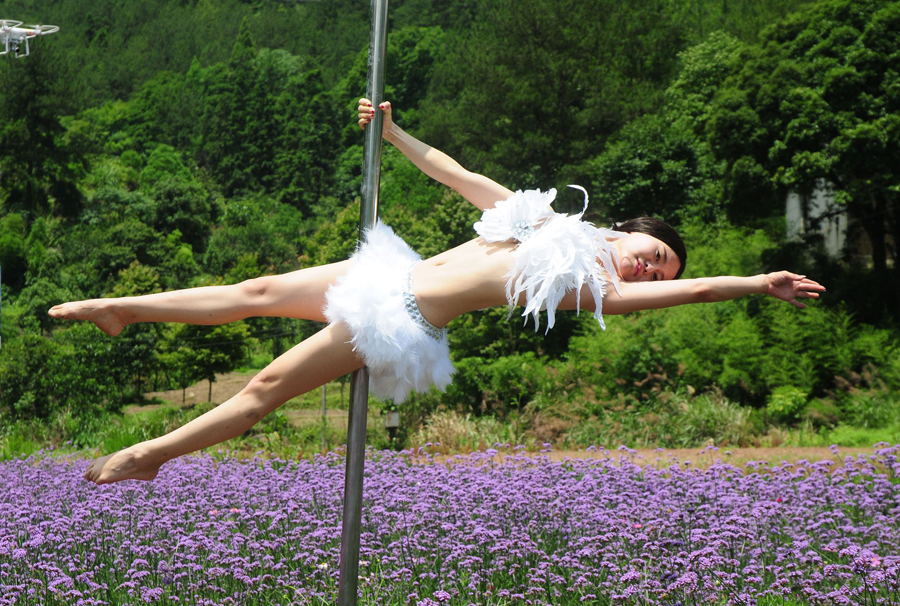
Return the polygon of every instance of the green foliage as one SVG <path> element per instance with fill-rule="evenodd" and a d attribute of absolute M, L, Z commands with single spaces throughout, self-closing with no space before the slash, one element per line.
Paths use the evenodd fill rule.
<path fill-rule="evenodd" d="M 24 284 L 26 275 L 26 251 L 25 240 L 26 228 L 23 216 L 18 213 L 10 213 L 0 219 L 0 265 L 3 269 L 3 284 L 9 286 L 20 287 Z"/>
<path fill-rule="evenodd" d="M 58 345 L 39 335 L 29 332 L 10 342 L 3 342 L 3 354 L 0 358 L 0 392 L 3 396 L 0 402 L 0 415 L 11 419 L 24 418 L 46 418 L 57 404 L 61 395 L 56 390 L 56 377 L 47 370 L 53 368 L 57 359 L 61 355 Z"/>
<path fill-rule="evenodd" d="M 250 333 L 247 326 L 243 321 L 230 324 L 213 326 L 183 325 L 177 332 L 174 338 L 179 347 L 180 362 L 188 375 L 194 380 L 204 379 L 210 382 L 210 394 L 216 373 L 230 372 L 239 366 L 246 356 L 246 343 Z"/>
<path fill-rule="evenodd" d="M 841 424 L 827 434 L 829 443 L 838 444 L 844 446 L 861 446 L 870 447 L 881 442 L 896 443 L 900 442 L 900 426 L 887 427 L 874 429 L 870 428 L 862 428 L 854 427 L 849 425 Z"/>
<path fill-rule="evenodd" d="M 889 389 L 895 389 L 897 337 L 891 330 L 860 326 L 846 309 L 811 305 L 801 312 L 777 300 L 753 298 L 722 305 L 695 305 L 608 318 L 605 333 L 587 321 L 583 334 L 571 339 L 568 356 L 574 376 L 592 389 L 600 401 L 612 400 L 617 394 L 626 394 L 638 401 L 653 402 L 655 392 L 685 388 L 700 390 L 717 387 L 734 400 L 762 405 L 775 388 L 794 388 L 810 395 L 821 395 L 837 386 L 835 378 L 870 369 L 874 382 L 883 381 Z M 693 275 L 745 275 L 759 272 L 759 260 L 774 245 L 763 233 L 723 227 L 703 231 L 688 224 L 685 233 L 692 255 L 688 271 Z M 784 421 L 796 421 L 802 409 L 789 410 Z"/>
<path fill-rule="evenodd" d="M 344 209 L 340 210 L 332 222 L 323 224 L 306 242 L 307 252 L 312 266 L 336 262 L 349 258 L 356 248 L 358 240 L 360 207 L 358 199 Z"/>
<path fill-rule="evenodd" d="M 675 400 L 669 405 L 678 406 L 682 411 L 669 421 L 675 444 L 683 446 L 691 446 L 711 442 L 718 445 L 745 445 L 751 443 L 754 436 L 753 426 L 750 420 L 750 409 L 741 406 L 730 400 L 710 394 L 705 394 L 693 399 L 679 401 Z"/>
<path fill-rule="evenodd" d="M 759 380 L 763 370 L 763 365 L 766 355 L 765 345 L 756 325 L 746 314 L 736 314 L 724 325 L 714 341 L 715 345 L 723 349 L 722 369 L 716 381 L 726 395 L 733 395 L 734 397 L 749 396 L 757 401 L 764 389 Z"/>
<path fill-rule="evenodd" d="M 23 311 L 25 317 L 30 317 L 42 331 L 46 331 L 56 322 L 46 314 L 50 308 L 60 302 L 67 300 L 69 293 L 48 278 L 39 278 L 24 289 L 17 300 L 17 304 Z"/>
<path fill-rule="evenodd" d="M 435 413 L 430 416 L 427 422 L 410 439 L 411 443 L 417 445 L 432 444 L 446 452 L 461 452 L 472 451 L 486 448 L 498 443 L 521 443 L 516 441 L 510 427 L 505 426 L 493 417 L 489 416 L 473 418 L 470 414 L 462 415 L 453 411 Z"/>
<path fill-rule="evenodd" d="M 682 34 L 671 12 L 653 0 L 627 5 L 614 2 L 596 2 L 529 0 L 484 3 L 478 20 L 467 30 L 457 33 L 435 71 L 433 100 L 421 116 L 427 140 L 435 141 L 455 155 L 514 188 L 539 185 L 546 188 L 584 179 L 577 167 L 596 151 L 598 144 L 633 117 L 659 106 L 661 94 L 659 84 L 671 74 L 676 61 L 671 49 L 680 47 Z"/>
<path fill-rule="evenodd" d="M 192 175 L 182 161 L 179 153 L 171 145 L 159 144 L 151 153 L 143 170 L 140 175 L 141 184 L 148 189 L 167 178 L 173 178 L 183 181 L 192 181 Z"/>
<path fill-rule="evenodd" d="M 738 72 L 741 66 L 741 52 L 745 47 L 739 40 L 723 31 L 715 31 L 702 42 L 683 51 L 679 57 L 681 65 L 678 74 L 666 92 L 667 108 L 670 114 L 680 125 L 700 134 L 708 121 L 713 107 L 711 103 L 724 81 Z"/>
<path fill-rule="evenodd" d="M 65 139 L 60 117 L 71 109 L 70 100 L 63 89 L 65 80 L 59 56 L 49 49 L 43 49 L 27 61 L 0 62 L 0 133 L 0 165 L 2 169 L 0 195 L 0 202 L 5 210 L 42 214 L 52 212 L 69 217 L 75 216 L 80 207 L 81 199 L 75 183 L 80 174 L 83 163 L 79 150 L 72 148 Z"/>
<path fill-rule="evenodd" d="M 889 427 L 900 426 L 900 401 L 895 394 L 888 394 L 877 392 L 857 392 L 852 394 L 843 405 L 847 419 L 852 426 L 861 428 L 874 429 Z"/>
<path fill-rule="evenodd" d="M 62 253 L 58 246 L 56 234 L 60 223 L 52 219 L 47 219 L 39 216 L 32 224 L 25 245 L 29 281 L 38 278 L 49 278 L 57 276 L 62 262 Z"/>
<path fill-rule="evenodd" d="M 792 386 L 781 386 L 774 389 L 771 394 L 767 399 L 766 410 L 775 418 L 782 421 L 790 421 L 795 420 L 798 416 L 806 407 L 808 398 L 808 394 L 800 389 Z"/>
<path fill-rule="evenodd" d="M 113 289 L 112 294 L 115 297 L 135 296 L 154 293 L 161 291 L 160 282 L 160 275 L 155 269 L 141 265 L 139 261 L 135 260 L 129 267 L 119 272 L 119 280 Z"/>
<path fill-rule="evenodd" d="M 816 429 L 832 429 L 839 423 L 841 416 L 841 410 L 835 403 L 829 400 L 816 398 L 809 402 L 802 414 L 802 419 Z"/>
<path fill-rule="evenodd" d="M 257 264 L 268 272 L 282 272 L 297 268 L 298 220 L 296 213 L 266 196 L 234 200 L 225 205 L 223 221 L 218 227 L 212 230 L 201 264 L 204 270 L 214 275 L 221 276 L 227 275 L 246 254 L 255 254 Z"/>
<path fill-rule="evenodd" d="M 209 195 L 200 184 L 192 180 L 183 180 L 178 177 L 165 177 L 148 188 L 155 202 L 155 215 L 152 225 L 156 230 L 166 233 L 177 230 L 187 245 L 202 251 L 206 242 L 214 216 L 215 207 L 210 203 Z"/>
<path fill-rule="evenodd" d="M 763 44 L 742 54 L 743 68 L 717 92 L 706 128 L 716 153 L 728 161 L 733 215 L 745 222 L 761 215 L 758 211 L 747 212 L 750 200 L 765 208 L 778 209 L 786 188 L 807 195 L 821 182 L 834 184 L 851 217 L 858 218 L 872 246 L 872 261 L 876 272 L 887 272 L 886 234 L 898 232 L 897 197 L 895 172 L 900 158 L 900 124 L 897 95 L 892 93 L 900 51 L 895 43 L 900 20 L 900 7 L 894 2 L 857 3 L 850 0 L 830 0 L 816 3 L 762 33 Z"/>
<path fill-rule="evenodd" d="M 890 323 L 897 270 L 884 243 L 897 236 L 898 3 L 822 0 L 783 20 L 800 2 L 767 0 L 755 3 L 547 0 L 453 3 L 405 0 L 392 9 L 386 88 L 399 124 L 509 187 L 558 187 L 572 181 L 590 186 L 594 219 L 656 213 L 678 225 L 691 249 L 687 276 L 753 274 L 787 266 L 823 279 L 832 294 L 803 312 L 759 298 L 609 318 L 605 334 L 590 317 L 564 314 L 547 337 L 501 309 L 472 313 L 451 323 L 451 348 L 459 372 L 448 393 L 422 395 L 403 410 L 413 423 L 439 407 L 474 415 L 496 412 L 498 423 L 528 424 L 528 415 L 585 420 L 581 438 L 623 436 L 687 445 L 708 440 L 744 443 L 760 432 L 764 404 L 790 388 L 808 393 L 811 403 L 783 419 L 827 428 L 890 426 L 900 379 L 900 344 Z M 270 350 L 276 356 L 298 328 L 290 321 L 254 319 L 230 329 L 131 326 L 116 340 L 89 326 L 49 321 L 45 309 L 63 299 L 130 295 L 239 280 L 347 258 L 356 245 L 363 138 L 352 116 L 367 70 L 368 8 L 359 2 L 249 3 L 240 0 L 124 3 L 60 0 L 53 8 L 66 33 L 44 40 L 29 60 L 0 62 L 0 262 L 4 270 L 4 349 L 0 361 L 0 414 L 88 425 L 160 379 L 179 387 L 245 360 L 249 333 L 277 333 Z M 453 192 L 435 186 L 391 146 L 385 146 L 381 183 L 381 215 L 422 254 L 431 256 L 470 239 L 478 211 Z M 874 243 L 876 273 L 834 263 L 812 274 L 811 259 L 779 241 L 785 188 L 805 193 L 826 178 Z M 27 21 L 45 19 L 33 1 L 7 0 L 4 8 Z M 146 434 L 124 427 L 106 445 L 123 445 Z M 579 195 L 561 190 L 558 210 L 580 209 Z M 735 402 L 758 407 L 749 416 Z M 751 227 L 733 228 L 724 216 Z"/>
<path fill-rule="evenodd" d="M 597 192 L 602 207 L 618 220 L 657 214 L 675 224 L 682 217 L 714 219 L 719 215 L 716 206 L 719 196 L 712 184 L 720 180 L 721 172 L 704 143 L 689 130 L 674 124 L 668 115 L 656 114 L 636 119 L 623 128 L 603 152 L 589 164 L 594 179 L 591 190 Z"/>

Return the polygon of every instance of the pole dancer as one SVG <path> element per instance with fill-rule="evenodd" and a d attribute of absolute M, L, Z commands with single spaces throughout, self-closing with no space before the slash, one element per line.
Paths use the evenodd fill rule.
<path fill-rule="evenodd" d="M 226 286 L 203 287 L 142 296 L 72 302 L 54 306 L 49 313 L 54 318 L 90 321 L 112 337 L 135 322 L 177 322 L 214 325 L 254 316 L 301 318 L 329 323 L 325 328 L 278 357 L 233 398 L 171 433 L 95 459 L 85 473 L 85 478 L 100 485 L 129 479 L 152 480 L 167 461 L 239 436 L 287 400 L 367 365 L 371 393 L 402 403 L 410 393 L 448 385 L 453 373 L 445 325 L 463 313 L 494 306 L 523 307 L 522 315 L 534 317 L 536 328 L 545 309 L 547 331 L 554 325 L 556 310 L 589 310 L 602 326 L 604 314 L 617 314 L 689 304 L 730 300 L 753 294 L 767 294 L 802 308 L 804 299 L 817 299 L 825 287 L 804 276 L 782 271 L 747 277 L 724 276 L 678 280 L 686 262 L 686 251 L 678 233 L 661 221 L 646 217 L 621 223 L 616 230 L 597 228 L 576 215 L 556 214 L 551 205 L 556 191 L 511 191 L 485 176 L 468 171 L 450 157 L 411 136 L 391 121 L 391 103 L 383 102 L 376 107 L 367 99 L 359 100 L 358 121 L 364 129 L 379 110 L 383 113 L 383 136 L 429 176 L 450 187 L 484 212 L 474 227 L 479 237 L 424 261 L 388 227 L 378 222 L 350 260 Z"/>

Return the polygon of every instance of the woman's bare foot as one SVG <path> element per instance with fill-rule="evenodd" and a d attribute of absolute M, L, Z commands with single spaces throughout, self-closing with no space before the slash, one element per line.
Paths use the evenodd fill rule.
<path fill-rule="evenodd" d="M 111 336 L 117 336 L 124 328 L 126 324 L 120 317 L 118 313 L 109 300 L 96 299 L 92 300 L 66 303 L 54 306 L 48 312 L 51 317 L 60 319 L 73 320 L 85 320 L 93 322 L 100 330 Z"/>
<path fill-rule="evenodd" d="M 85 479 L 99 485 L 112 483 L 130 479 L 148 481 L 152 480 L 157 476 L 160 465 L 149 463 L 148 458 L 140 452 L 139 447 L 132 447 L 97 459 L 91 463 L 84 475 Z"/>

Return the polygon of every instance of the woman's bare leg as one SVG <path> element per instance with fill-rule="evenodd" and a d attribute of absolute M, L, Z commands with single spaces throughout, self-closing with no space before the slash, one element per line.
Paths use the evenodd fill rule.
<path fill-rule="evenodd" d="M 351 335 L 344 324 L 333 324 L 299 344 L 278 358 L 256 376 L 239 394 L 198 418 L 162 437 L 146 441 L 124 450 L 95 460 L 85 474 L 85 478 L 98 484 L 105 484 L 128 479 L 151 480 L 155 478 L 161 465 L 172 459 L 219 443 L 241 435 L 265 416 L 290 399 L 361 367 L 364 363 L 355 354 L 350 343 Z"/>
<path fill-rule="evenodd" d="M 325 301 L 324 295 L 330 285 L 349 268 L 349 261 L 300 270 L 281 275 L 261 277 L 233 285 L 194 288 L 134 297 L 111 299 L 98 299 L 60 304 L 50 309 L 49 315 L 54 318 L 91 321 L 107 334 L 115 337 L 129 324 L 141 322 L 176 322 L 192 324 L 217 325 L 257 316 L 297 318 L 324 321 L 322 311 Z"/>

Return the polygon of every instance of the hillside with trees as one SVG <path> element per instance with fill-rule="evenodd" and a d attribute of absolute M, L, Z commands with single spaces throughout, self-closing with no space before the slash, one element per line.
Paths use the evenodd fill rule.
<path fill-rule="evenodd" d="M 569 182 L 583 184 L 592 195 L 588 218 L 599 224 L 643 214 L 662 216 L 683 233 L 689 250 L 686 277 L 793 269 L 827 285 L 828 295 L 804 311 L 761 298 L 612 317 L 605 333 L 586 315 L 565 315 L 547 337 L 495 310 L 474 313 L 450 323 L 451 351 L 459 372 L 447 393 L 419 396 L 404 408 L 404 426 L 414 432 L 437 410 L 516 423 L 537 439 L 583 445 L 613 440 L 674 445 L 751 442 L 774 428 L 785 431 L 900 431 L 900 175 L 900 2 L 861 0 L 788 1 L 614 0 L 395 0 L 391 4 L 386 93 L 403 128 L 511 188 L 560 188 L 559 211 L 580 206 L 579 193 L 562 191 Z M 0 365 L 0 437 L 34 424 L 54 427 L 56 439 L 91 447 L 93 432 L 148 390 L 177 389 L 248 364 L 264 363 L 319 327 L 311 322 L 256 317 L 222 327 L 137 324 L 111 339 L 92 326 L 52 321 L 45 312 L 58 302 L 236 282 L 346 258 L 353 251 L 358 220 L 363 138 L 355 119 L 356 100 L 365 93 L 370 8 L 365 1 L 154 0 L 122 3 L 105 0 L 6 0 L 1 17 L 60 25 L 59 34 L 36 41 L 28 58 L 0 57 L 0 261 L 3 295 Z M 381 181 L 382 217 L 425 257 L 470 239 L 478 210 L 427 178 L 390 146 L 385 147 Z M 828 254 L 814 230 L 803 240 L 787 240 L 784 202 L 789 191 L 807 196 L 825 184 L 850 220 L 847 247 L 839 256 Z"/>

